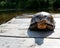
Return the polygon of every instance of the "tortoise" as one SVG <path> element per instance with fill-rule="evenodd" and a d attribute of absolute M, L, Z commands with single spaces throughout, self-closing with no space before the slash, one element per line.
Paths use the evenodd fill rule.
<path fill-rule="evenodd" d="M 31 20 L 31 23 L 29 29 L 32 30 L 49 30 L 53 31 L 55 27 L 55 22 L 53 17 L 52 14 L 51 14 L 47 12 L 41 12 L 34 14 Z"/>

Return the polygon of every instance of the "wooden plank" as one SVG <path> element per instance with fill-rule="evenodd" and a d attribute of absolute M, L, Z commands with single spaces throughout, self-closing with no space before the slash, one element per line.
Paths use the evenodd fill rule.
<path fill-rule="evenodd" d="M 31 19 L 32 18 L 20 18 L 18 19 L 14 18 L 12 19 L 6 23 L 9 24 L 19 24 L 26 23 L 30 23 Z"/>
<path fill-rule="evenodd" d="M 60 39 L 52 39 L 40 38 L 14 38 L 4 37 L 0 37 L 0 48 L 60 48 Z"/>
<path fill-rule="evenodd" d="M 60 20 L 59 22 L 60 18 L 54 18 L 55 22 L 56 22 L 56 26 L 54 31 L 48 32 L 49 31 L 45 32 L 37 31 L 32 31 L 28 30 L 30 24 L 31 18 L 22 18 L 20 19 L 14 19 L 10 21 L 12 22 L 8 23 L 8 22 L 4 24 L 0 25 L 0 35 L 15 36 L 26 37 L 47 37 L 56 38 L 60 38 L 60 29 L 59 24 L 60 26 Z"/>
<path fill-rule="evenodd" d="M 17 19 L 22 18 L 31 18 L 35 15 L 33 14 L 23 14 L 22 16 L 18 16 L 16 17 Z M 52 13 L 51 13 L 54 18 L 60 18 L 60 13 L 54 13 L 56 14 Z"/>
<path fill-rule="evenodd" d="M 0 25 L 1 28 L 22 28 L 20 29 L 24 28 L 27 28 L 28 30 L 31 20 L 31 18 L 22 18 L 24 19 L 20 18 L 22 19 L 18 19 L 12 20 L 10 21 L 5 24 Z M 56 23 L 55 24 L 55 28 L 58 29 L 60 28 L 59 25 L 60 27 L 60 18 L 54 18 L 54 19 Z"/>
<path fill-rule="evenodd" d="M 60 30 L 50 31 L 45 32 L 37 31 L 24 30 L 14 29 L 6 29 L 2 31 L 1 30 L 0 35 L 9 36 L 11 36 L 15 37 L 13 36 L 21 37 L 25 37 L 23 38 L 30 37 L 31 38 L 35 37 L 36 39 L 36 37 L 49 38 L 60 38 Z"/>

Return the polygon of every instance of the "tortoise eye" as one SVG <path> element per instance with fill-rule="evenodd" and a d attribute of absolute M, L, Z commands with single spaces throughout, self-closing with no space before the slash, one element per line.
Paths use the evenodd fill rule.
<path fill-rule="evenodd" d="M 44 16 L 40 16 L 39 19 L 41 20 L 43 17 Z"/>
<path fill-rule="evenodd" d="M 52 20 L 53 20 L 53 17 L 52 16 L 48 17 Z"/>
<path fill-rule="evenodd" d="M 48 17 L 46 15 L 43 17 Z"/>
<path fill-rule="evenodd" d="M 50 17 L 46 17 L 48 18 L 46 19 L 50 21 L 51 18 Z"/>
<path fill-rule="evenodd" d="M 53 22 L 53 17 L 51 16 L 47 18 L 50 22 Z"/>
<path fill-rule="evenodd" d="M 53 22 L 53 17 L 51 15 L 50 20 L 51 18 L 51 22 Z"/>

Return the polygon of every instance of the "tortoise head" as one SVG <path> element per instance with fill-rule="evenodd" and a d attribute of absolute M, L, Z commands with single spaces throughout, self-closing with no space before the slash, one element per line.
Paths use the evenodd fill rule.
<path fill-rule="evenodd" d="M 40 29 L 46 29 L 48 26 L 49 25 L 53 26 L 54 22 L 53 18 L 51 14 L 46 12 L 42 12 L 38 13 L 35 15 L 36 19 L 35 19 L 37 23 L 37 28 Z"/>

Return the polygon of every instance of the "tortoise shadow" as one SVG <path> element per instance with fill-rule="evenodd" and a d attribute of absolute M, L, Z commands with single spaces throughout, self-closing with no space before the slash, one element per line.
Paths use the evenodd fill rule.
<path fill-rule="evenodd" d="M 44 42 L 44 38 L 45 38 L 52 34 L 54 31 L 36 31 L 30 30 L 28 29 L 27 33 L 30 38 L 34 38 L 35 39 L 35 43 L 38 45 L 42 45 Z"/>

